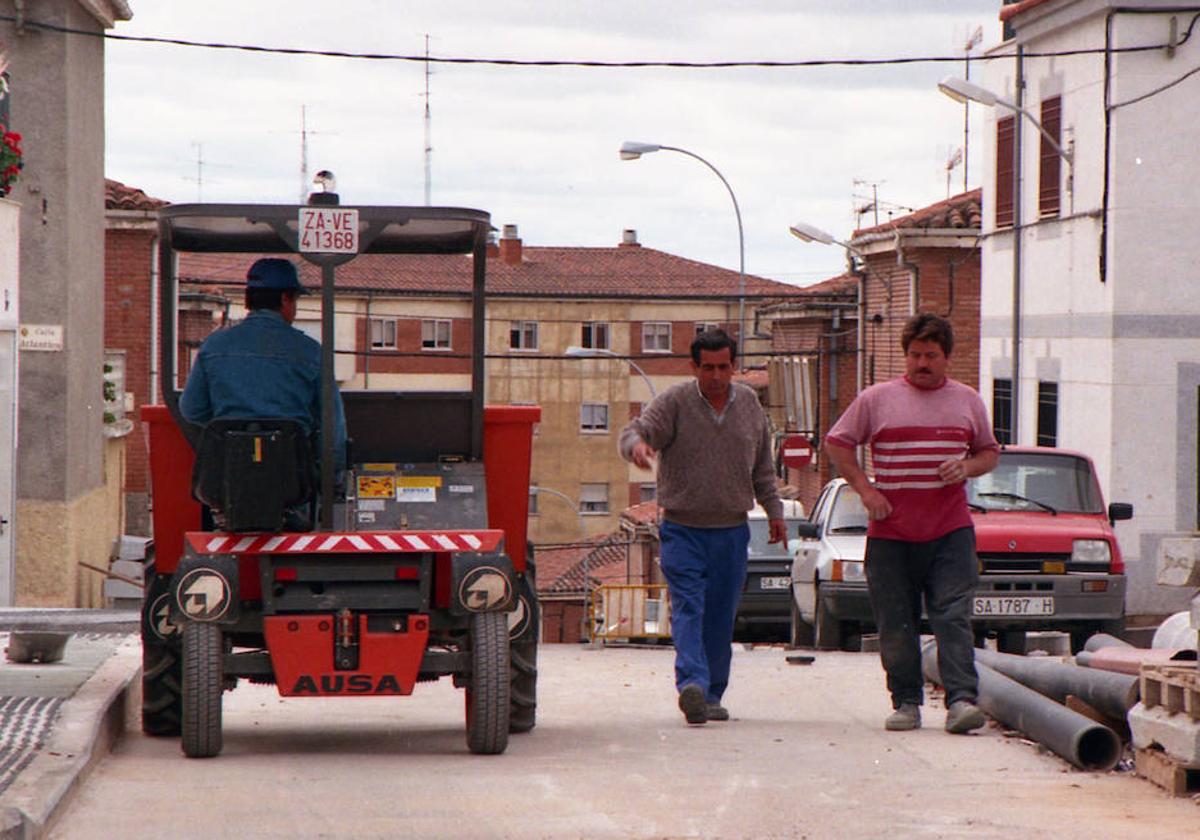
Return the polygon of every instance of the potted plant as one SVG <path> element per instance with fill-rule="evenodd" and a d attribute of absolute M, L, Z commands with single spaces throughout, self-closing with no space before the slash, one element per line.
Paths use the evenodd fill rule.
<path fill-rule="evenodd" d="M 4 125 L 0 124 L 0 198 L 6 197 L 15 184 L 23 167 L 21 143 L 22 138 L 19 133 L 8 131 Z"/>

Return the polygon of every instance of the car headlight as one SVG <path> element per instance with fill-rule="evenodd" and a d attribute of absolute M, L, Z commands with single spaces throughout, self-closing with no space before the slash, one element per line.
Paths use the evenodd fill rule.
<path fill-rule="evenodd" d="M 865 564 L 860 561 L 852 561 L 843 560 L 837 561 L 836 566 L 840 571 L 840 580 L 847 582 L 860 582 L 865 580 Z"/>
<path fill-rule="evenodd" d="M 1073 545 L 1070 563 L 1105 565 L 1109 564 L 1111 560 L 1111 551 L 1109 543 L 1105 540 L 1079 539 L 1073 541 Z"/>

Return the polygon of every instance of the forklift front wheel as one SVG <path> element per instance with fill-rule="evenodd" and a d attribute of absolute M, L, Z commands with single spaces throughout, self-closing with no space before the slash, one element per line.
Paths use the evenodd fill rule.
<path fill-rule="evenodd" d="M 510 703 L 509 641 L 506 614 L 498 612 L 477 613 L 472 616 L 470 636 L 472 672 L 466 694 L 466 723 L 468 748 L 475 754 L 500 754 L 506 750 L 509 731 Z"/>
<path fill-rule="evenodd" d="M 220 626 L 211 623 L 190 621 L 184 626 L 182 649 L 183 668 L 182 703 L 182 749 L 189 758 L 215 757 L 222 750 L 222 697 L 224 686 L 222 663 L 224 648 Z"/>

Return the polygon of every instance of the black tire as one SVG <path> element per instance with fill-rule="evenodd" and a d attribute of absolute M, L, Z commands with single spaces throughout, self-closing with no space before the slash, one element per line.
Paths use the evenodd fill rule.
<path fill-rule="evenodd" d="M 519 578 L 518 593 L 520 616 L 517 624 L 510 627 L 510 702 L 509 733 L 527 733 L 536 726 L 537 696 L 537 670 L 538 640 L 540 625 L 540 607 L 536 593 L 535 572 L 530 546 L 527 550 L 528 565 L 526 572 Z"/>
<path fill-rule="evenodd" d="M 510 671 L 509 640 L 505 614 L 499 612 L 477 613 L 472 616 L 470 638 L 472 671 L 466 695 L 466 723 L 468 748 L 475 754 L 499 754 L 505 751 L 508 741 L 510 709 Z"/>
<path fill-rule="evenodd" d="M 181 734 L 182 690 L 181 644 L 179 628 L 168 622 L 170 575 L 157 575 L 152 564 L 146 567 L 145 578 L 147 585 L 144 597 L 141 619 L 141 638 L 143 651 L 142 680 L 142 732 L 151 737 L 177 737 Z"/>
<path fill-rule="evenodd" d="M 815 647 L 820 650 L 841 650 L 843 643 L 843 636 L 841 623 L 834 616 L 830 615 L 828 610 L 824 605 L 821 593 L 818 586 L 815 606 L 814 627 L 814 637 Z"/>
<path fill-rule="evenodd" d="M 814 640 L 814 626 L 802 619 L 793 594 L 790 607 L 790 647 L 795 648 L 808 648 L 813 646 Z"/>
<path fill-rule="evenodd" d="M 224 685 L 222 664 L 224 648 L 220 627 L 212 623 L 188 621 L 183 630 L 182 656 L 183 660 L 182 725 L 182 748 L 187 757 L 198 758 L 218 756 L 222 748 L 222 696 Z"/>
<path fill-rule="evenodd" d="M 997 652 L 1023 655 L 1026 653 L 1026 631 L 1022 630 L 1006 630 L 997 632 Z"/>

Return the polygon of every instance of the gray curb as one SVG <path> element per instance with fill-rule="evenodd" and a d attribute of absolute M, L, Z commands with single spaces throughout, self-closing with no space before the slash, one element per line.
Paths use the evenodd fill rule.
<path fill-rule="evenodd" d="M 119 644 L 114 652 L 63 705 L 47 739 L 33 759 L 0 799 L 0 840 L 37 840 L 49 829 L 56 814 L 98 760 L 102 758 L 125 730 L 127 717 L 136 715 L 140 699 L 141 646 L 139 637 L 130 637 Z"/>

